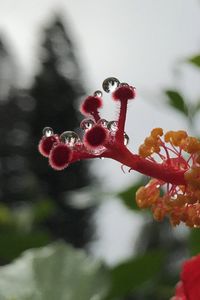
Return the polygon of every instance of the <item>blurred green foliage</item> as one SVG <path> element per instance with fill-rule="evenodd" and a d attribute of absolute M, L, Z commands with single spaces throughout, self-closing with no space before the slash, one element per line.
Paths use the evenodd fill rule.
<path fill-rule="evenodd" d="M 136 290 L 143 289 L 145 286 L 153 284 L 156 278 L 158 278 L 164 262 L 165 253 L 160 251 L 152 251 L 143 255 L 139 255 L 125 262 L 118 265 L 110 270 L 111 274 L 111 288 L 106 299 L 106 300 L 113 299 L 124 296 L 128 295 Z"/>
<path fill-rule="evenodd" d="M 168 90 L 165 92 L 168 97 L 169 101 L 169 105 L 174 108 L 180 112 L 181 112 L 187 116 L 188 116 L 188 109 L 186 105 L 186 103 L 182 96 L 178 91 L 172 90 Z"/>
<path fill-rule="evenodd" d="M 138 188 L 145 184 L 145 179 L 143 176 L 142 178 L 132 185 L 126 189 L 117 194 L 117 198 L 118 196 L 126 206 L 130 209 L 135 211 L 139 210 L 139 208 L 136 203 L 135 198 L 136 190 L 137 192 Z"/>
<path fill-rule="evenodd" d="M 192 64 L 197 67 L 200 67 L 200 55 L 196 55 L 188 59 L 188 62 Z"/>

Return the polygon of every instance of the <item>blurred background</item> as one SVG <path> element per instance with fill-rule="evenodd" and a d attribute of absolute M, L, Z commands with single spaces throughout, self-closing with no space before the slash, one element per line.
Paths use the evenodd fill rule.
<path fill-rule="evenodd" d="M 129 106 L 126 131 L 130 139 L 128 147 L 135 152 L 153 127 L 161 127 L 165 130 L 185 129 L 192 135 L 200 136 L 200 71 L 200 2 L 196 0 L 158 0 L 93 1 L 35 0 L 34 2 L 22 0 L 0 0 L 0 252 L 0 264 L 4 265 L 11 262 L 27 249 L 40 247 L 61 239 L 76 249 L 83 249 L 87 254 L 104 262 L 112 282 L 106 299 L 169 299 L 177 280 L 181 262 L 187 257 L 200 251 L 198 230 L 189 230 L 182 225 L 172 229 L 167 220 L 161 224 L 155 223 L 149 213 L 138 211 L 134 201 L 135 191 L 146 179 L 135 172 L 122 172 L 119 163 L 105 159 L 87 162 L 78 162 L 61 172 L 52 171 L 46 160 L 39 155 L 37 146 L 45 126 L 51 126 L 57 134 L 70 129 L 78 132 L 81 119 L 79 111 L 80 100 L 100 88 L 104 79 L 112 76 L 137 87 L 137 99 Z M 108 120 L 114 120 L 119 112 L 108 94 L 104 94 L 104 107 L 101 115 Z M 87 299 L 97 300 L 103 298 L 99 296 Z M 152 271 L 144 274 L 144 268 Z"/>

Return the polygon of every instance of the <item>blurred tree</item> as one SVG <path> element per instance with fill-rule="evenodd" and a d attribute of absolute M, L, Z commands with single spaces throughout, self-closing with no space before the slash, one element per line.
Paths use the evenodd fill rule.
<path fill-rule="evenodd" d="M 48 220 L 48 226 L 54 236 L 62 238 L 78 247 L 82 246 L 87 242 L 91 235 L 88 224 L 90 209 L 74 209 L 68 203 L 67 191 L 81 188 L 89 184 L 89 175 L 87 163 L 81 162 L 72 166 L 67 171 L 56 172 L 49 168 L 45 160 L 40 157 L 34 145 L 37 145 L 41 135 L 41 130 L 46 126 L 52 127 L 56 132 L 61 133 L 66 130 L 79 127 L 79 120 L 76 109 L 77 102 L 80 96 L 83 96 L 84 90 L 81 79 L 80 71 L 75 54 L 75 50 L 70 38 L 69 34 L 65 29 L 63 24 L 59 17 L 57 17 L 44 32 L 44 38 L 41 55 L 42 65 L 40 72 L 36 77 L 31 93 L 36 102 L 33 117 L 31 123 L 31 141 L 32 145 L 31 160 L 31 168 L 39 180 L 41 193 L 45 196 L 47 195 L 55 201 L 56 209 L 54 216 Z"/>
<path fill-rule="evenodd" d="M 8 47 L 4 36 L 0 36 L 0 99 L 1 101 L 6 100 L 9 95 L 9 93 L 11 86 L 13 86 L 16 79 L 17 69 L 16 63 L 8 49 Z"/>
<path fill-rule="evenodd" d="M 9 203 L 13 203 L 16 201 L 24 201 L 30 198 L 29 191 L 30 193 L 30 181 L 33 185 L 33 177 L 29 168 L 28 155 L 30 140 L 30 126 L 29 122 L 32 111 L 34 107 L 34 101 L 29 97 L 27 92 L 15 88 L 14 86 L 17 70 L 12 56 L 7 49 L 3 41 L 0 40 L 0 132 L 1 136 L 0 143 L 0 193 L 1 201 Z"/>
<path fill-rule="evenodd" d="M 79 98 L 84 94 L 84 89 L 80 75 L 80 71 L 71 40 L 58 16 L 44 32 L 44 41 L 42 47 L 40 73 L 36 76 L 32 87 L 28 90 L 24 90 L 14 87 L 14 75 L 17 71 L 14 67 L 12 56 L 0 40 L 0 87 L 2 87 L 0 94 L 0 132 L 1 136 L 0 143 L 0 199 L 2 204 L 0 208 L 0 263 L 5 263 L 17 256 L 26 248 L 43 245 L 51 240 L 61 238 L 71 243 L 76 247 L 84 247 L 91 238 L 90 216 L 93 208 L 81 209 L 76 209 L 69 204 L 70 199 L 67 192 L 71 190 L 80 189 L 90 184 L 90 177 L 87 163 L 83 162 L 74 165 L 64 172 L 56 172 L 51 170 L 45 160 L 39 155 L 37 147 L 43 127 L 50 126 L 58 133 L 79 126 L 79 117 L 76 110 Z"/>

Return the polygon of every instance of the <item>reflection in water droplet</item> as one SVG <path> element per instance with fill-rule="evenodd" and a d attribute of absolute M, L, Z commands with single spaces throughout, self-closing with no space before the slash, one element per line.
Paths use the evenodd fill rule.
<path fill-rule="evenodd" d="M 107 125 L 107 127 L 110 131 L 115 132 L 117 131 L 118 127 L 118 122 L 116 121 L 110 121 Z"/>
<path fill-rule="evenodd" d="M 108 122 L 106 119 L 101 119 L 96 123 L 99 125 L 105 128 L 107 128 Z"/>
<path fill-rule="evenodd" d="M 71 147 L 73 147 L 76 143 L 80 141 L 78 134 L 72 131 L 67 131 L 63 132 L 60 136 L 60 138 L 61 142 L 66 144 Z"/>
<path fill-rule="evenodd" d="M 108 77 L 110 78 L 105 79 L 103 82 L 102 86 L 104 91 L 108 93 L 111 92 L 112 92 L 119 86 L 120 82 L 117 78 L 113 77 Z"/>
<path fill-rule="evenodd" d="M 129 142 L 129 137 L 124 131 L 124 145 L 127 146 Z"/>
<path fill-rule="evenodd" d="M 103 153 L 106 149 L 104 146 L 101 146 L 93 150 L 91 150 L 91 153 L 94 155 L 99 155 Z"/>
<path fill-rule="evenodd" d="M 128 83 L 122 82 L 124 83 L 120 83 L 120 86 L 129 86 Z"/>
<path fill-rule="evenodd" d="M 88 130 L 92 128 L 94 125 L 94 121 L 91 119 L 84 119 L 80 124 L 80 128 L 84 130 Z"/>
<path fill-rule="evenodd" d="M 52 128 L 50 127 L 45 127 L 43 130 L 43 135 L 47 137 L 49 137 L 53 135 L 54 133 Z"/>
<path fill-rule="evenodd" d="M 103 95 L 102 91 L 98 90 L 96 91 L 95 91 L 93 95 L 96 97 L 100 97 L 100 99 Z"/>

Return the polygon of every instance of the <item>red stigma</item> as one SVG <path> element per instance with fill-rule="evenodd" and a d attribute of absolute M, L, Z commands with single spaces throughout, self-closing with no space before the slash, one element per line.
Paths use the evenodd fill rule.
<path fill-rule="evenodd" d="M 62 170 L 68 166 L 70 160 L 72 155 L 72 151 L 71 150 L 66 144 L 61 143 L 59 144 L 58 144 L 51 150 L 49 158 L 49 163 L 52 168 L 56 170 Z"/>
<path fill-rule="evenodd" d="M 43 136 L 39 143 L 38 147 L 39 151 L 44 157 L 48 157 L 52 148 L 54 144 L 55 143 L 59 140 L 58 139 L 57 135 L 51 135 L 53 136 L 48 136 L 50 137 Z"/>
<path fill-rule="evenodd" d="M 102 107 L 103 103 L 102 104 L 102 99 L 100 97 L 94 96 L 88 96 L 82 104 L 81 107 L 81 112 L 85 115 L 89 115 L 94 113 L 97 112 L 98 109 Z"/>
<path fill-rule="evenodd" d="M 88 148 L 95 149 L 96 147 L 103 146 L 106 142 L 108 139 L 108 130 L 101 126 L 97 125 L 87 131 L 84 137 L 84 143 Z"/>
<path fill-rule="evenodd" d="M 114 91 L 112 95 L 114 100 L 127 100 L 125 101 L 129 100 L 134 99 L 136 95 L 135 90 L 135 88 L 131 86 L 127 85 L 122 85 L 120 86 Z"/>

